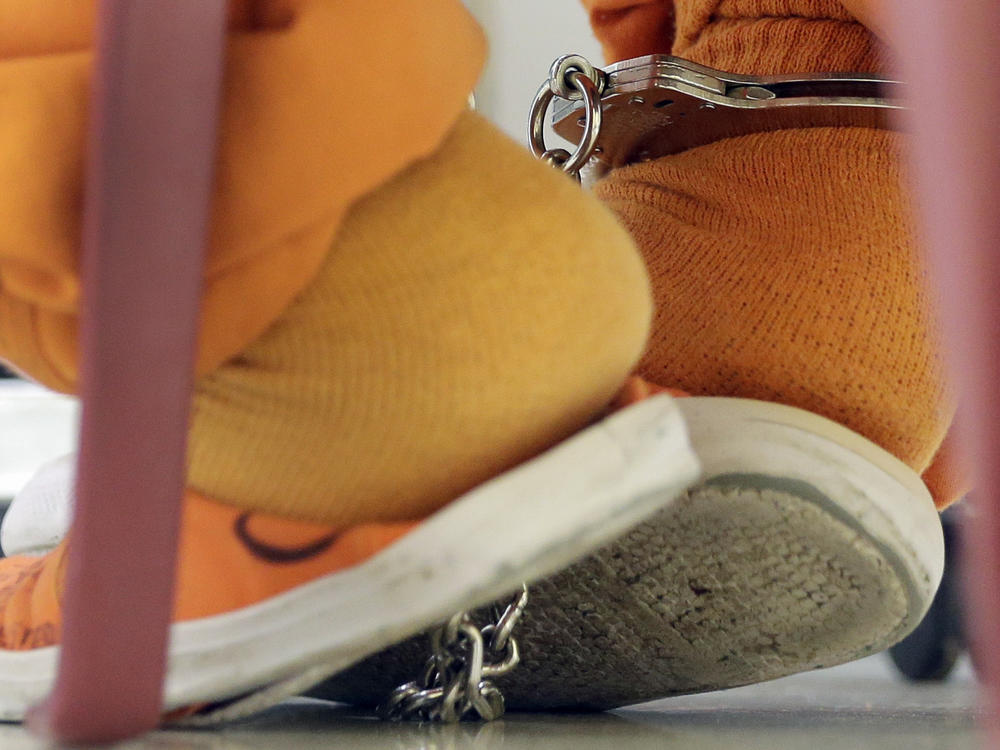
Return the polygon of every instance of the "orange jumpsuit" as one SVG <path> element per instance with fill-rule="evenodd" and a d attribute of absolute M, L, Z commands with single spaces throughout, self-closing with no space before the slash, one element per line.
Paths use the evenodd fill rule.
<path fill-rule="evenodd" d="M 458 0 L 397 0 L 234 2 L 212 229 L 206 266 L 192 442 L 192 485 L 223 501 L 317 520 L 360 521 L 373 514 L 371 502 L 354 499 L 352 515 L 316 511 L 280 495 L 298 496 L 301 471 L 276 474 L 262 462 L 250 483 L 240 474 L 256 457 L 284 457 L 326 444 L 328 435 L 304 429 L 290 442 L 281 423 L 296 425 L 311 407 L 289 396 L 306 382 L 329 396 L 331 407 L 321 424 L 365 432 L 364 456 L 352 455 L 348 439 L 338 461 L 318 450 L 311 471 L 392 472 L 378 446 L 400 438 L 404 427 L 456 412 L 440 394 L 421 400 L 428 387 L 408 395 L 416 410 L 398 415 L 400 429 L 387 428 L 377 410 L 345 411 L 347 404 L 391 399 L 400 389 L 370 383 L 412 378 L 459 383 L 478 378 L 462 399 L 482 399 L 492 410 L 482 424 L 510 414 L 510 424 L 541 418 L 530 404 L 559 403 L 527 437 L 511 427 L 472 452 L 448 440 L 411 444 L 440 454 L 442 467 L 462 467 L 448 492 L 460 491 L 582 426 L 637 358 L 646 331 L 649 292 L 630 251 L 603 223 L 604 254 L 565 255 L 569 250 L 554 240 L 501 242 L 508 229 L 519 224 L 542 231 L 520 208 L 505 211 L 502 195 L 488 202 L 497 211 L 465 219 L 466 236 L 483 236 L 500 243 L 478 257 L 510 259 L 475 276 L 477 261 L 442 257 L 440 274 L 426 281 L 438 249 L 423 250 L 391 259 L 397 283 L 420 276 L 420 309 L 441 300 L 435 286 L 444 273 L 473 268 L 471 289 L 488 275 L 497 286 L 517 268 L 530 268 L 535 278 L 511 282 L 508 298 L 538 325 L 492 361 L 489 333 L 466 334 L 460 322 L 477 303 L 476 293 L 423 324 L 455 348 L 417 367 L 399 353 L 418 340 L 391 321 L 420 319 L 405 305 L 364 298 L 363 314 L 391 322 L 379 335 L 398 335 L 398 347 L 365 347 L 363 326 L 350 346 L 302 366 L 303 351 L 331 326 L 329 298 L 356 299 L 329 280 L 343 277 L 337 242 L 372 235 L 370 227 L 345 235 L 342 229 L 360 197 L 394 194 L 380 192 L 432 155 L 449 136 L 490 149 L 478 125 L 460 125 L 484 56 L 483 36 Z M 729 140 L 614 173 L 597 188 L 640 245 L 653 280 L 657 313 L 641 374 L 698 394 L 751 396 L 798 405 L 843 422 L 926 474 L 940 505 L 958 492 L 937 458 L 953 414 L 940 373 L 921 272 L 906 220 L 894 134 L 859 129 L 790 131 Z M 0 0 L 0 356 L 51 388 L 73 392 L 78 372 L 79 230 L 93 4 L 80 0 Z M 885 55 L 868 31 L 834 0 L 584 0 L 611 59 L 664 50 L 718 68 L 750 73 L 882 69 Z M 447 499 L 438 493 L 402 497 L 377 514 L 388 518 L 419 516 Z M 546 355 L 539 372 L 507 389 L 508 375 Z M 616 301 L 593 321 L 596 299 Z M 477 421 L 475 408 L 458 411 L 466 425 Z M 237 478 L 218 483 L 214 466 Z M 538 193 L 573 203 L 551 187 Z M 577 297 L 559 294 L 571 280 Z M 601 378 L 579 379 L 590 366 Z"/>

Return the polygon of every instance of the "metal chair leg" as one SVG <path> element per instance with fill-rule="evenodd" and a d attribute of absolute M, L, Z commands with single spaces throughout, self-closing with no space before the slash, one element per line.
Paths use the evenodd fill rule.
<path fill-rule="evenodd" d="M 908 122 L 914 131 L 913 164 L 924 236 L 930 253 L 930 267 L 942 300 L 943 321 L 954 376 L 962 394 L 961 425 L 975 469 L 976 522 L 966 525 L 969 553 L 966 560 L 966 589 L 973 611 L 968 619 L 970 640 L 987 689 L 995 747 L 1000 743 L 1000 585 L 1000 394 L 996 381 L 996 364 L 1000 359 L 1000 213 L 995 202 L 1000 192 L 1000 143 L 996 124 L 1000 119 L 1000 101 L 993 92 L 1000 70 L 1000 46 L 995 35 L 1000 26 L 1000 5 L 993 0 L 942 3 L 937 0 L 896 0 L 890 3 L 893 39 L 916 108 Z"/>
<path fill-rule="evenodd" d="M 101 0 L 84 227 L 83 403 L 77 507 L 71 536 L 58 681 L 48 702 L 30 717 L 33 728 L 61 743 L 107 743 L 148 730 L 159 724 L 174 573 L 204 245 L 208 232 L 224 42 L 226 0 L 178 0 L 138 3 L 128 0 Z"/>

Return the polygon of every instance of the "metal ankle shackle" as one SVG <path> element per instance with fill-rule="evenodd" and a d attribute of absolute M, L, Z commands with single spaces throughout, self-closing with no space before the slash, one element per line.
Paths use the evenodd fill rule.
<path fill-rule="evenodd" d="M 848 73 L 754 76 L 729 73 L 667 55 L 652 55 L 618 62 L 601 71 L 580 55 L 567 55 L 556 59 L 532 104 L 528 126 L 528 141 L 535 156 L 588 183 L 615 168 L 668 155 L 735 136 L 797 128 L 851 126 L 892 129 L 892 111 L 903 109 L 901 82 L 863 73 Z M 543 135 L 549 111 L 554 132 L 578 146 L 572 154 L 564 149 L 548 149 Z"/>

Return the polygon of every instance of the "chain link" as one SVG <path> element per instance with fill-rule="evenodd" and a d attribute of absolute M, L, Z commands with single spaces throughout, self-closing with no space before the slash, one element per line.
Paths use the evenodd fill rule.
<path fill-rule="evenodd" d="M 600 99 L 607 82 L 605 73 L 591 64 L 586 58 L 578 55 L 567 55 L 556 59 L 550 70 L 549 77 L 539 89 L 532 104 L 529 117 L 528 134 L 529 144 L 534 155 L 549 164 L 560 169 L 576 179 L 580 180 L 580 172 L 596 151 L 602 123 L 603 112 Z M 583 133 L 579 144 L 572 154 L 564 149 L 548 149 L 545 143 L 545 118 L 551 103 L 557 97 L 573 101 L 582 100 L 584 104 Z"/>
<path fill-rule="evenodd" d="M 502 613 L 494 606 L 496 622 L 480 629 L 472 621 L 467 612 L 459 612 L 430 633 L 432 653 L 419 679 L 396 688 L 379 711 L 383 718 L 394 721 L 413 720 L 452 723 L 468 719 L 495 720 L 503 714 L 505 709 L 503 695 L 491 680 L 501 677 L 516 667 L 520 660 L 518 644 L 512 633 L 522 616 L 528 601 L 528 590 L 525 584 Z"/>

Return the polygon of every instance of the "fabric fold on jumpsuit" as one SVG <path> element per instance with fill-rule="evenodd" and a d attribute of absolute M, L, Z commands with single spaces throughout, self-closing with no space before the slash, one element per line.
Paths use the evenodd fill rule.
<path fill-rule="evenodd" d="M 485 41 L 479 28 L 457 0 L 427 0 L 419 4 L 397 0 L 293 0 L 288 23 L 279 27 L 230 31 L 211 234 L 207 250 L 197 374 L 209 373 L 261 334 L 314 277 L 349 206 L 411 163 L 434 152 L 465 107 L 485 59 Z M 93 1 L 0 0 L 0 181 L 9 186 L 0 203 L 0 357 L 43 384 L 66 393 L 77 390 L 80 244 L 83 182 L 95 5 Z"/>

